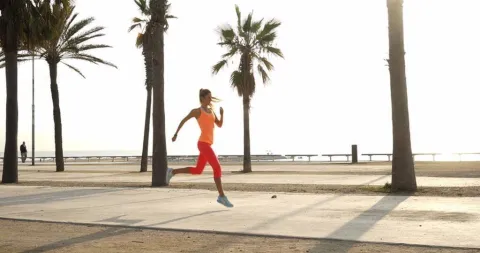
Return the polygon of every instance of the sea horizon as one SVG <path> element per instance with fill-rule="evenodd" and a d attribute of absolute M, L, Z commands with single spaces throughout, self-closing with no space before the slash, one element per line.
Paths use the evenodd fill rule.
<path fill-rule="evenodd" d="M 141 150 L 64 150 L 64 157 L 111 156 L 141 156 Z M 430 152 L 417 152 L 420 153 L 439 153 L 435 157 L 435 161 L 480 161 L 480 152 L 477 154 L 463 154 L 460 156 L 454 153 Z M 313 152 L 309 153 L 299 153 L 289 152 L 291 153 L 279 154 L 272 154 L 275 155 L 279 155 L 284 156 L 290 154 L 300 154 L 295 157 L 295 161 L 308 161 L 306 154 L 315 154 L 318 156 L 309 158 L 312 161 L 330 161 L 329 156 L 321 156 L 325 154 L 336 154 L 331 152 L 327 153 L 317 153 Z M 46 151 L 40 150 L 35 152 L 35 157 L 55 157 L 55 151 Z M 359 160 L 364 161 L 369 161 L 370 157 L 361 154 L 373 153 L 382 154 L 390 154 L 391 152 L 359 152 Z M 432 155 L 415 155 L 415 161 L 433 161 Z M 385 156 L 373 156 L 372 161 L 387 161 L 389 157 Z M 337 157 L 332 157 L 332 161 L 346 161 L 346 156 L 339 156 Z M 196 154 L 168 154 L 168 156 L 185 155 L 198 155 Z M 292 161 L 292 159 L 274 159 L 277 161 Z M 231 154 L 217 153 L 217 155 L 243 155 L 241 154 Z M 267 155 L 267 153 L 260 154 L 252 153 L 252 155 Z M 340 152 L 339 154 L 348 154 L 351 152 Z M 31 150 L 28 150 L 28 156 L 31 157 Z M 0 157 L 3 157 L 4 152 L 0 152 Z M 151 156 L 151 150 L 149 150 L 149 156 Z"/>

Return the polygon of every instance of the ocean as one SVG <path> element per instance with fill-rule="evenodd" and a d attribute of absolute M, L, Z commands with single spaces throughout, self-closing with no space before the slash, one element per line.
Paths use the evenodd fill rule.
<path fill-rule="evenodd" d="M 86 156 L 141 156 L 141 150 L 84 150 L 82 151 L 64 151 L 64 157 L 71 157 L 75 156 L 79 157 Z M 480 154 L 464 154 L 460 156 L 456 154 L 442 154 L 435 156 L 435 161 L 480 161 Z M 54 157 L 56 152 L 52 151 L 36 151 L 35 154 L 36 157 Z M 414 157 L 416 161 L 433 161 L 432 155 L 418 155 Z M 330 161 L 329 157 L 322 156 L 320 154 L 316 157 L 311 157 L 311 161 L 319 161 L 326 162 Z M 388 160 L 387 156 L 374 156 L 371 161 L 386 161 Z M 346 156 L 339 156 L 337 157 L 332 157 L 332 161 L 335 162 L 346 161 Z M 295 161 L 308 161 L 308 157 L 302 156 L 295 157 Z M 359 159 L 361 161 L 369 161 L 369 156 L 362 156 L 360 152 Z M 292 159 L 277 159 L 274 161 L 292 161 Z M 0 152 L 0 157 L 3 157 L 3 152 Z M 29 157 L 31 154 L 30 149 L 28 155 Z M 151 155 L 151 150 L 148 154 Z"/>

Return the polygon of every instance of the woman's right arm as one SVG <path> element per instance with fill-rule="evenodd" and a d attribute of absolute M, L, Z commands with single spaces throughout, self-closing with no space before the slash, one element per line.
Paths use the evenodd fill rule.
<path fill-rule="evenodd" d="M 172 141 L 175 141 L 178 134 L 178 133 L 185 123 L 189 120 L 194 117 L 197 118 L 199 115 L 200 111 L 197 109 L 192 109 L 189 114 L 183 119 L 182 120 L 179 125 L 172 139 Z"/>

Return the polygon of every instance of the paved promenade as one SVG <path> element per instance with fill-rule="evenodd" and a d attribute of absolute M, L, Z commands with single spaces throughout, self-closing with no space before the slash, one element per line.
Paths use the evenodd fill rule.
<path fill-rule="evenodd" d="M 278 198 L 271 198 L 272 193 L 230 192 L 229 196 L 236 207 L 228 209 L 216 203 L 216 193 L 211 191 L 145 188 L 73 188 L 18 186 L 0 186 L 0 217 L 5 218 L 112 225 L 234 233 L 245 234 L 316 238 L 326 238 L 372 242 L 381 242 L 423 245 L 480 248 L 478 237 L 480 233 L 480 198 L 453 198 L 431 197 L 333 195 L 327 194 L 321 195 L 274 193 Z"/>
<path fill-rule="evenodd" d="M 225 173 L 221 182 L 228 183 L 284 184 L 312 184 L 335 185 L 383 185 L 391 180 L 391 175 L 354 175 L 350 174 L 340 175 L 319 175 L 297 174 L 245 174 L 241 173 L 235 174 L 229 173 Z M 59 173 L 41 170 L 40 172 L 34 171 L 21 171 L 19 174 L 19 181 L 50 181 L 73 182 L 77 181 L 88 182 L 127 182 L 146 183 L 151 182 L 151 173 L 127 172 L 108 172 L 98 171 L 94 173 L 88 172 L 69 172 Z M 424 187 L 431 186 L 453 187 L 472 186 L 480 186 L 480 178 L 463 178 L 421 177 L 417 177 L 417 184 Z M 203 175 L 194 175 L 180 174 L 172 178 L 172 183 L 179 182 L 201 183 L 208 182 L 213 182 L 212 173 L 207 173 Z"/>

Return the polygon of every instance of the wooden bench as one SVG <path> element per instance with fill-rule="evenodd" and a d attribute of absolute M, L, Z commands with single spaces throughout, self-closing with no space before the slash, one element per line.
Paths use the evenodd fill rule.
<path fill-rule="evenodd" d="M 468 153 L 453 153 L 453 155 L 458 155 L 459 159 L 459 161 L 462 161 L 462 155 L 480 155 L 480 153 L 472 153 L 466 152 Z"/>
<path fill-rule="evenodd" d="M 369 161 L 372 161 L 372 157 L 375 156 L 386 156 L 388 157 L 388 161 L 391 161 L 391 158 L 392 154 L 382 153 L 368 153 L 366 154 L 362 154 L 362 156 L 369 156 Z"/>
<path fill-rule="evenodd" d="M 413 157 L 415 161 L 415 156 L 432 156 L 432 160 L 435 161 L 435 157 L 438 155 L 441 155 L 441 153 L 415 153 L 414 152 Z"/>
<path fill-rule="evenodd" d="M 331 163 L 332 159 L 332 157 L 345 156 L 347 159 L 347 161 L 350 161 L 350 156 L 352 156 L 352 154 L 322 154 L 322 156 L 327 157 L 329 157 Z"/>
<path fill-rule="evenodd" d="M 292 159 L 292 161 L 295 161 L 295 157 L 308 157 L 308 162 L 312 161 L 311 160 L 311 157 L 316 157 L 319 155 L 317 154 L 286 154 L 285 156 Z"/>
<path fill-rule="evenodd" d="M 368 160 L 372 161 L 372 157 L 375 156 L 386 156 L 388 157 L 388 161 L 391 161 L 391 156 L 393 156 L 393 154 L 389 153 L 364 153 L 366 154 L 362 154 L 362 156 L 369 156 L 370 159 Z M 415 156 L 432 156 L 433 161 L 435 161 L 435 157 L 438 155 L 441 155 L 441 153 L 413 153 L 412 155 L 415 161 Z"/>

